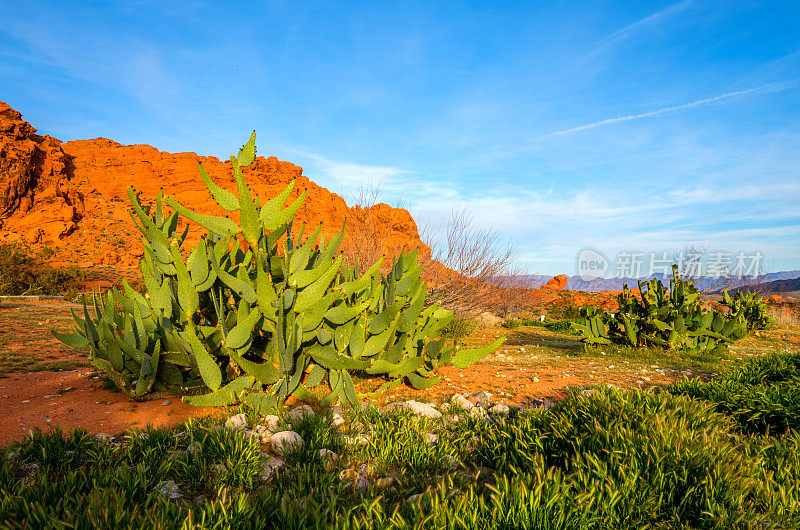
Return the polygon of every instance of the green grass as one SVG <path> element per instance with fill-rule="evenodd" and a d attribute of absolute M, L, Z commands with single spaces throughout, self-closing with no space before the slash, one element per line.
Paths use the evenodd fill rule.
<path fill-rule="evenodd" d="M 418 419 L 399 412 L 383 413 L 374 407 L 346 413 L 346 425 L 337 430 L 323 413 L 304 419 L 294 426 L 307 444 L 286 456 L 286 469 L 262 484 L 260 476 L 265 457 L 259 444 L 239 433 L 221 429 L 219 420 L 204 419 L 173 428 L 128 433 L 120 445 L 99 445 L 85 431 L 33 433 L 25 441 L 0 450 L 0 527 L 21 528 L 407 528 L 789 528 L 800 524 L 800 441 L 796 400 L 782 397 L 798 395 L 800 354 L 785 354 L 750 360 L 709 383 L 684 382 L 656 392 L 598 389 L 590 395 L 572 394 L 551 408 L 514 412 L 505 420 L 490 424 L 463 414 L 458 422 Z M 340 472 L 359 468 L 370 480 L 365 492 L 359 493 Z M 173 503 L 155 490 L 163 480 L 175 481 L 185 498 Z M 324 447 L 342 456 L 330 470 L 318 452 Z M 365 444 L 348 445 L 337 432 L 368 435 Z M 397 478 L 390 488 L 379 488 L 377 479 L 392 474 Z M 438 435 L 438 445 L 424 443 L 425 432 Z M 743 388 L 761 397 L 742 400 Z M 253 410 L 245 410 L 251 423 L 258 419 Z M 416 503 L 406 502 L 414 494 L 423 494 Z M 768 394 L 768 388 L 780 388 L 779 394 Z"/>

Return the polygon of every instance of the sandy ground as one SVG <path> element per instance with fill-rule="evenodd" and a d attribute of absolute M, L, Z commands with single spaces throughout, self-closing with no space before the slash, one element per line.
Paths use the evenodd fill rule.
<path fill-rule="evenodd" d="M 130 428 L 144 428 L 148 424 L 155 426 L 167 426 L 176 425 L 187 419 L 214 413 L 214 409 L 205 409 L 188 406 L 175 397 L 135 403 L 122 394 L 103 388 L 103 384 L 92 369 L 82 368 L 74 370 L 54 372 L 48 371 L 23 374 L 11 374 L 0 380 L 0 417 L 3 421 L 0 427 L 0 445 L 4 445 L 13 440 L 18 440 L 37 427 L 47 431 L 49 427 L 60 427 L 64 429 L 82 427 L 92 432 L 120 433 Z"/>

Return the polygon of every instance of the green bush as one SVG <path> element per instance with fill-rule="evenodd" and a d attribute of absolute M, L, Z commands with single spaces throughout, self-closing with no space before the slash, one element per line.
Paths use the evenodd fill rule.
<path fill-rule="evenodd" d="M 440 333 L 442 338 L 457 340 L 470 335 L 479 327 L 477 322 L 467 317 L 459 315 L 455 315 L 449 323 L 441 329 Z"/>
<path fill-rule="evenodd" d="M 54 295 L 65 294 L 78 288 L 85 279 L 85 275 L 78 267 L 52 267 L 46 261 L 52 254 L 52 250 L 43 249 L 36 252 L 28 246 L 20 243 L 0 244 L 0 295 Z"/>

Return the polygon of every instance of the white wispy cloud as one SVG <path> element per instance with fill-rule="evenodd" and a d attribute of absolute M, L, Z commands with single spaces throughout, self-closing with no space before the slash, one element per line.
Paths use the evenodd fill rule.
<path fill-rule="evenodd" d="M 770 83 L 752 88 L 725 93 L 717 96 L 702 99 L 679 105 L 666 107 L 648 112 L 615 117 L 601 120 L 570 128 L 552 132 L 539 136 L 537 140 L 567 135 L 578 132 L 608 125 L 647 118 L 655 117 L 670 113 L 732 99 L 768 93 L 780 92 L 800 86 L 800 77 L 782 82 Z"/>
<path fill-rule="evenodd" d="M 683 11 L 692 4 L 693 0 L 687 0 L 676 3 L 626 26 L 614 32 L 597 42 L 589 54 L 590 57 L 624 40 L 637 32 L 644 30 L 652 26 L 665 19 Z"/>

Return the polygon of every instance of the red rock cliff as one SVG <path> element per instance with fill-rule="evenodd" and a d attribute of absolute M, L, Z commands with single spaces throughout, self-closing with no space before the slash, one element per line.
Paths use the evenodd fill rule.
<path fill-rule="evenodd" d="M 199 177 L 198 166 L 199 161 L 218 184 L 235 192 L 236 187 L 229 162 L 190 153 L 166 153 L 147 145 L 124 145 L 102 138 L 63 143 L 48 136 L 37 136 L 34 129 L 6 104 L 0 102 L 0 153 L 8 153 L 1 159 L 0 196 L 0 241 L 24 238 L 30 242 L 49 243 L 59 250 L 57 260 L 86 266 L 103 265 L 129 270 L 135 267 L 142 252 L 140 237 L 128 214 L 127 187 L 133 186 L 142 193 L 142 200 L 154 199 L 160 189 L 184 205 L 202 213 L 221 215 L 225 213 L 216 206 Z M 293 179 L 297 181 L 289 201 L 306 190 L 307 198 L 296 216 L 296 227 L 304 221 L 314 227 L 321 222 L 327 239 L 340 229 L 345 219 L 354 227 L 369 213 L 372 223 L 381 225 L 385 234 L 380 243 L 388 254 L 403 246 L 410 248 L 419 247 L 425 255 L 430 251 L 420 240 L 416 224 L 407 211 L 379 204 L 367 210 L 358 207 L 350 208 L 341 197 L 319 186 L 302 174 L 302 168 L 274 157 L 258 157 L 243 173 L 253 192 L 265 199 L 273 197 Z M 196 239 L 203 231 L 194 228 L 190 233 L 190 240 Z M 34 228 L 43 229 L 44 233 L 31 232 Z"/>

